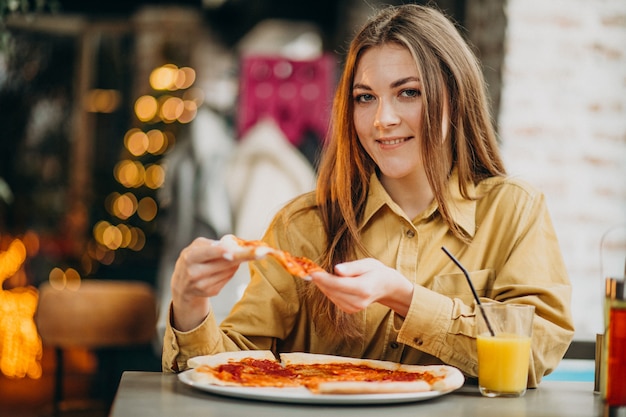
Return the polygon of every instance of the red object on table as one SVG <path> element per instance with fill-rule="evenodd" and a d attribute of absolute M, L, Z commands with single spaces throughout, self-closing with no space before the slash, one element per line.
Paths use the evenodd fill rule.
<path fill-rule="evenodd" d="M 609 322 L 608 359 L 607 390 L 606 403 L 610 406 L 626 406 L 626 308 L 621 308 L 611 307 L 609 313 Z"/>

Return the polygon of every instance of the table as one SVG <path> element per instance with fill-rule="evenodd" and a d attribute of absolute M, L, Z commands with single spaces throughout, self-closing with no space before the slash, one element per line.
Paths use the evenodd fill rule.
<path fill-rule="evenodd" d="M 128 371 L 123 373 L 112 407 L 110 417 L 146 416 L 155 417 L 195 417 L 237 416 L 252 417 L 318 417 L 323 416 L 370 417 L 412 417 L 431 416 L 528 417 L 536 416 L 547 417 L 591 417 L 603 415 L 602 398 L 593 392 L 593 382 L 544 381 L 538 389 L 528 390 L 523 398 L 485 398 L 481 396 L 476 386 L 465 386 L 450 394 L 420 402 L 382 405 L 309 405 L 276 403 L 223 397 L 195 389 L 180 382 L 176 375 L 153 372 Z"/>

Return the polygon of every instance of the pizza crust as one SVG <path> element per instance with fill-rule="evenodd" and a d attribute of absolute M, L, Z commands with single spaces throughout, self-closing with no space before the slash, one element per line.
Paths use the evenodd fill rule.
<path fill-rule="evenodd" d="M 380 369 L 395 370 L 399 369 L 400 364 L 388 361 L 369 359 L 362 359 L 331 355 L 323 354 L 314 354 L 302 352 L 291 352 L 287 353 L 281 353 L 280 356 L 281 362 L 288 365 L 293 364 L 315 364 L 338 363 L 347 363 L 355 365 L 365 365 Z"/>
<path fill-rule="evenodd" d="M 454 390 L 460 388 L 465 382 L 465 377 L 461 371 L 454 367 L 446 365 L 413 365 L 401 364 L 398 370 L 402 370 L 412 372 L 422 372 L 427 371 L 439 376 L 443 376 L 444 378 L 432 384 L 431 389 L 435 391 L 445 392 Z"/>
<path fill-rule="evenodd" d="M 423 392 L 431 391 L 431 387 L 429 383 L 425 381 L 401 382 L 372 382 L 350 381 L 332 381 L 319 383 L 315 392 L 319 394 L 371 394 L 394 393 Z"/>
<path fill-rule="evenodd" d="M 190 358 L 187 362 L 188 368 L 196 368 L 205 365 L 212 367 L 216 367 L 227 363 L 231 361 L 239 361 L 245 358 L 250 358 L 262 360 L 278 361 L 271 351 L 267 350 L 244 350 L 240 351 L 224 352 L 212 355 L 201 356 Z"/>
<path fill-rule="evenodd" d="M 223 256 L 225 259 L 232 260 L 245 261 L 258 260 L 263 258 L 275 250 L 259 241 L 255 241 L 256 245 L 250 245 L 244 246 L 240 245 L 241 240 L 232 234 L 226 234 L 216 243 L 226 249 L 226 251 Z"/>

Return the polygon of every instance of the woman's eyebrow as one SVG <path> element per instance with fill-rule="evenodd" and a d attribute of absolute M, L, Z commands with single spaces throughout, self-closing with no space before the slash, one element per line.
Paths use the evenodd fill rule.
<path fill-rule="evenodd" d="M 359 89 L 371 91 L 372 90 L 371 87 L 368 86 L 364 84 L 356 83 L 358 84 L 354 84 L 352 88 L 354 89 L 352 90 Z"/>
<path fill-rule="evenodd" d="M 420 82 L 420 78 L 413 76 L 409 76 L 411 77 L 406 77 L 392 82 L 390 86 L 393 88 L 396 88 L 407 83 L 412 82 Z M 373 89 L 365 84 L 357 83 L 352 86 L 353 90 L 360 89 L 370 91 Z"/>
<path fill-rule="evenodd" d="M 409 82 L 418 82 L 420 81 L 418 77 L 412 76 L 408 77 L 406 77 L 393 82 L 391 85 L 392 88 L 395 88 L 400 86 Z"/>

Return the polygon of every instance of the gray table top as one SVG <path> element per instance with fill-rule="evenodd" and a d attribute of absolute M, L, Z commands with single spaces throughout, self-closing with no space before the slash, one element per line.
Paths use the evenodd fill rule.
<path fill-rule="evenodd" d="M 124 372 L 109 417 L 143 416 L 184 417 L 243 416 L 250 417 L 279 416 L 317 417 L 326 414 L 330 416 L 380 417 L 387 413 L 392 417 L 446 416 L 513 417 L 518 416 L 531 417 L 535 416 L 548 417 L 591 417 L 603 415 L 602 398 L 593 392 L 593 383 L 583 382 L 544 381 L 539 388 L 530 390 L 521 398 L 483 398 L 475 386 L 466 386 L 452 393 L 423 401 L 395 404 L 340 405 L 320 404 L 294 404 L 243 399 L 221 396 L 196 389 L 181 382 L 176 375 L 151 372 Z"/>

